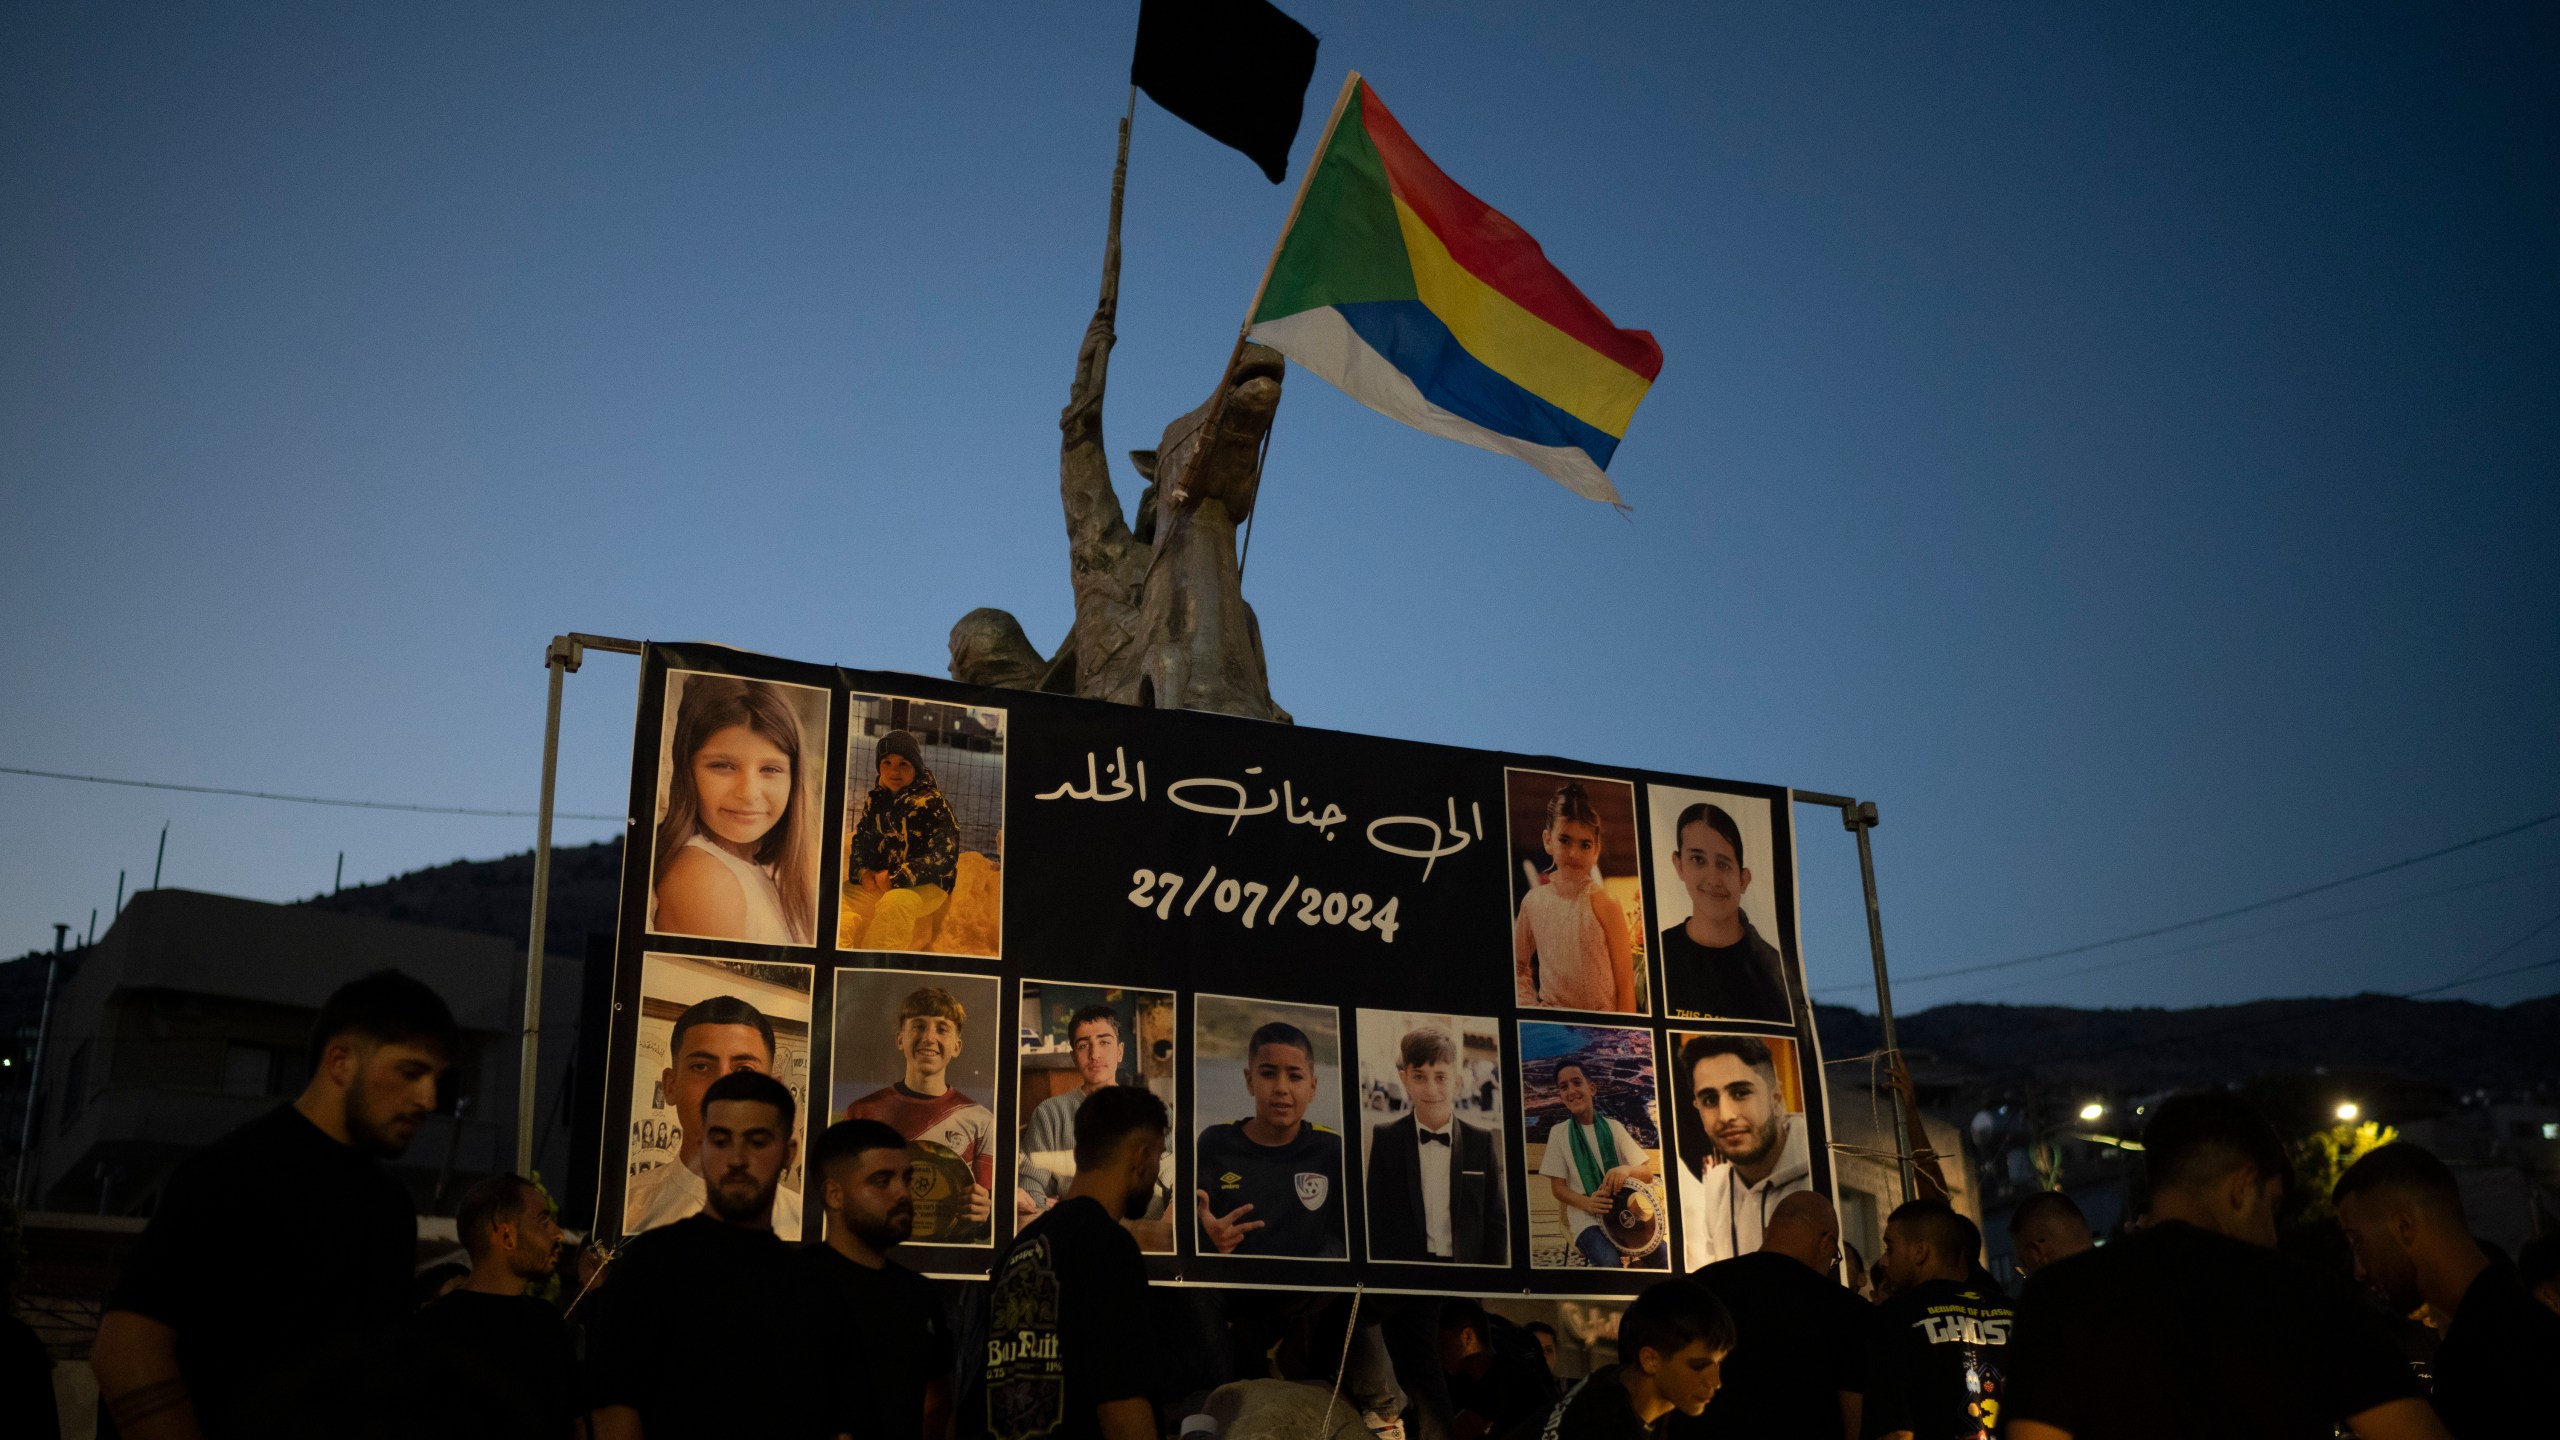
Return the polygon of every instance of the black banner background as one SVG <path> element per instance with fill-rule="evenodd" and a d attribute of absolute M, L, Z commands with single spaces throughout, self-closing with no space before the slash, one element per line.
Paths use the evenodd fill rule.
<path fill-rule="evenodd" d="M 829 1121 L 837 967 L 919 969 L 1001 976 L 1002 1016 L 968 1028 L 1000 1045 L 995 1246 L 1011 1233 L 1021 979 L 1172 990 L 1177 996 L 1175 1254 L 1148 1257 L 1157 1280 L 1228 1285 L 1601 1296 L 1630 1294 L 1670 1271 L 1532 1267 L 1525 1167 L 1519 1020 L 1633 1026 L 1653 1032 L 1658 1085 L 1671 1066 L 1670 1031 L 1709 1029 L 1795 1038 L 1801 1063 L 1813 1188 L 1831 1194 L 1826 1093 L 1801 967 L 1790 792 L 1781 787 L 1387 739 L 1201 713 L 1154 710 L 893 673 L 801 664 L 705 644 L 650 644 L 642 659 L 598 1169 L 598 1232 L 616 1237 L 624 1207 L 643 952 L 817 965 L 806 1138 Z M 1650 783 L 1767 799 L 1774 852 L 1752 868 L 1775 891 L 1777 934 L 1796 1024 L 1665 1019 L 1660 947 L 1642 933 L 1650 1016 L 1524 1008 L 1513 998 L 1511 854 L 1505 827 L 1506 768 L 1626 780 L 1638 794 L 1636 855 L 1606 857 L 1609 873 L 1643 875 L 1651 930 L 1653 823 L 1642 809 Z M 670 670 L 702 671 L 823 688 L 831 693 L 818 813 L 824 819 L 816 946 L 774 946 L 646 933 L 660 750 Z M 1002 961 L 835 949 L 849 789 L 857 810 L 869 777 L 848 786 L 845 746 L 851 695 L 885 695 L 1005 711 Z M 1196 1253 L 1191 1142 L 1201 1125 L 1234 1116 L 1196 1116 L 1192 1064 L 1194 996 L 1202 993 L 1337 1007 L 1341 1015 L 1343 1160 L 1349 1260 L 1297 1260 Z M 1506 1269 L 1366 1261 L 1354 1011 L 1365 1008 L 1494 1017 L 1499 1023 L 1511 1265 Z M 908 1245 L 901 1260 L 928 1274 L 982 1277 L 999 1249 Z M 1666 1224 L 1677 1222 L 1676 1086 L 1657 1093 Z M 1341 922 L 1302 923 L 1307 889 L 1371 900 L 1369 929 Z M 1269 887 L 1254 926 L 1217 905 L 1225 879 Z M 1133 900 L 1139 870 L 1182 877 L 1170 905 L 1161 880 Z M 821 1209 L 813 1182 L 806 1197 L 807 1239 L 820 1235 Z M 1375 920 L 1393 901 L 1391 940 Z M 1681 1236 L 1665 1241 L 1676 1271 Z"/>

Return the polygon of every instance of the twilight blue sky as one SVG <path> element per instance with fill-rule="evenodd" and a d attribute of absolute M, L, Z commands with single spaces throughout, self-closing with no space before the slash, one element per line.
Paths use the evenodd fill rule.
<path fill-rule="evenodd" d="M 1875 797 L 1884 912 L 1898 972 L 1915 975 L 2136 930 L 2368 867 L 2560 808 L 2560 202 L 2560 23 L 2548 7 L 1661 7 L 1293 1 L 1324 42 L 1300 159 L 1345 68 L 1359 67 L 1443 168 L 1523 224 L 1618 323 L 1655 331 L 1668 362 L 1612 467 L 1633 524 L 1501 458 L 1408 432 L 1294 373 L 1276 433 L 1249 572 L 1280 699 L 1306 724 L 1751 778 Z M 1135 5 L 75 6 L 28 0 L 0 18 L 0 764 L 328 795 L 529 807 L 537 783 L 545 637 L 572 627 L 940 674 L 948 624 L 976 604 L 1010 607 L 1045 646 L 1070 616 L 1055 480 L 1056 418 L 1092 298 Z M 2560 825 L 2226 927 L 2006 973 L 1904 987 L 1908 1007 L 1968 996 L 2121 1006 L 2408 988 L 2560 955 L 2560 925 L 2483 964 L 2560 911 Z M 279 899 L 324 889 L 342 848 L 350 880 L 524 848 L 532 825 L 215 800 L 0 776 L 0 953 L 33 948 L 147 871 L 165 818 L 169 884 Z M 1115 451 L 1141 445 L 1208 391 L 1290 199 L 1246 163 L 1142 101 L 1130 184 L 1122 329 L 1106 421 Z M 612 812 L 626 774 L 633 667 L 602 656 L 571 681 L 561 804 Z M 1808 958 L 1818 988 L 1865 974 L 1853 847 L 1830 815 L 1805 809 Z M 2453 993 L 2496 1001 L 2560 988 L 2550 969 Z"/>

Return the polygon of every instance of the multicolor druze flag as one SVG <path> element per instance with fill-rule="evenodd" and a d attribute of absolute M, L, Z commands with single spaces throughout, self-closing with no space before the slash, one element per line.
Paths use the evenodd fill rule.
<path fill-rule="evenodd" d="M 1622 504 L 1604 471 L 1661 364 L 1661 351 L 1649 332 L 1619 329 L 1548 261 L 1533 237 L 1446 177 L 1417 147 L 1356 72 L 1347 79 L 1249 319 L 1249 339 L 1269 345 L 1380 413 L 1425 431 L 1525 460 L 1579 495 Z"/>

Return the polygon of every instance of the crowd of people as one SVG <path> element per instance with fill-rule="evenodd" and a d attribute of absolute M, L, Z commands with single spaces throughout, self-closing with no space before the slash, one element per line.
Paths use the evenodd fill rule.
<path fill-rule="evenodd" d="M 2560 1433 L 2560 1282 L 2548 1244 L 2511 1262 L 2472 1238 L 2452 1172 L 2416 1145 L 2389 1144 L 2358 1159 L 2329 1195 L 2361 1286 L 2280 1253 L 2278 1224 L 2297 1174 L 2274 1130 L 2234 1094 L 2200 1092 L 2161 1103 L 2144 1134 L 2147 1201 L 2138 1227 L 2101 1245 L 2067 1196 L 2034 1195 L 2009 1220 L 2022 1291 L 2014 1299 L 1984 1267 L 1979 1229 L 1940 1198 L 1894 1209 L 1872 1268 L 1845 1247 L 1829 1200 L 1799 1191 L 1770 1209 L 1751 1249 L 1643 1289 L 1616 1320 L 1614 1361 L 1560 1384 L 1554 1330 L 1513 1323 L 1471 1299 L 1154 1288 L 1128 1222 L 1158 1203 L 1171 1115 L 1142 1087 L 1093 1088 L 1064 1116 L 1074 1176 L 1041 1200 L 953 1314 L 936 1288 L 890 1256 L 916 1226 L 906 1140 L 880 1119 L 845 1119 L 817 1135 L 806 1168 L 824 1239 L 787 1245 L 773 1225 L 781 1177 L 800 1160 L 795 1096 L 753 1068 L 720 1075 L 699 1097 L 700 1209 L 630 1240 L 593 1276 L 560 1276 L 563 1236 L 551 1198 L 528 1178 L 503 1174 L 471 1188 L 455 1220 L 469 1264 L 420 1303 L 414 1210 L 380 1162 L 402 1154 L 433 1107 L 459 1038 L 444 1002 L 416 980 L 385 970 L 343 986 L 321 1012 L 303 1093 L 188 1160 L 171 1179 L 95 1335 L 102 1433 L 144 1440 L 271 1436 L 778 1437 L 799 1440 L 1704 1440 L 1725 1436 L 1865 1440 L 2104 1440 L 2174 1436 L 2475 1440 Z"/>

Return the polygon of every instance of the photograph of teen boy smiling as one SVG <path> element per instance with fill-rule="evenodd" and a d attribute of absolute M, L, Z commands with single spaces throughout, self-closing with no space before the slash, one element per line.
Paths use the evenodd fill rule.
<path fill-rule="evenodd" d="M 1200 1187 L 1196 1194 L 1201 1243 L 1219 1253 L 1312 1258 L 1345 1256 L 1341 1135 L 1305 1119 L 1319 1089 L 1313 1044 L 1299 1026 L 1274 1020 L 1253 1031 L 1244 1076 L 1256 1110 L 1249 1119 L 1214 1125 L 1201 1133 L 1196 1154 Z"/>

